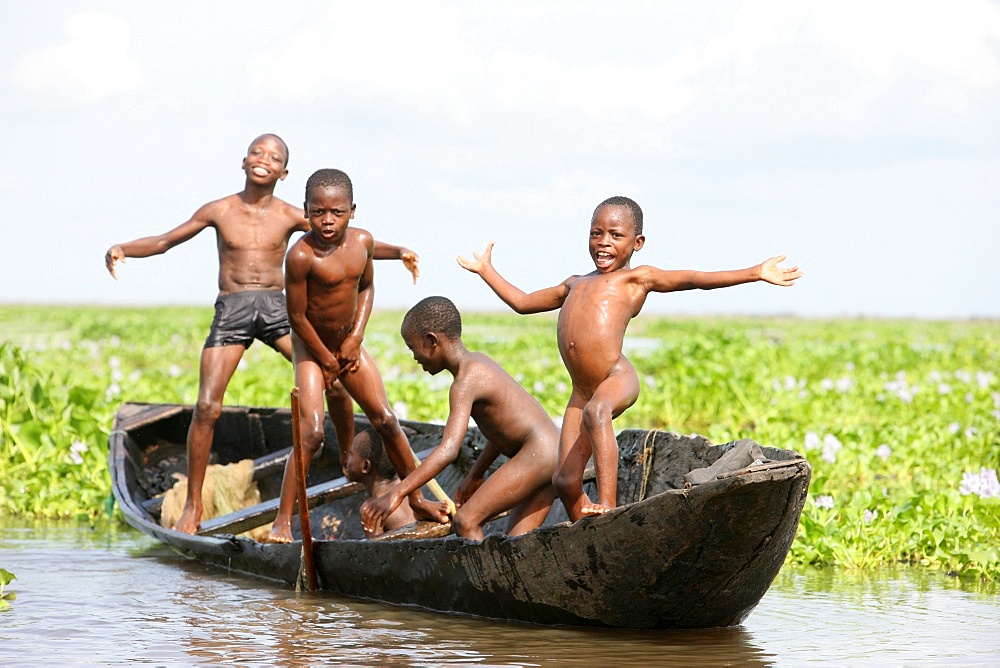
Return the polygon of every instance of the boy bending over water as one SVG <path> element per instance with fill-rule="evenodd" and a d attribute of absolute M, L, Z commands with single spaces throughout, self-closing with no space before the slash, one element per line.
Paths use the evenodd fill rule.
<path fill-rule="evenodd" d="M 310 461 L 322 445 L 324 434 L 323 396 L 338 379 L 361 408 L 385 444 L 386 453 L 399 475 L 405 478 L 415 467 L 409 444 L 389 404 L 381 377 L 372 359 L 361 345 L 374 300 L 373 267 L 374 239 L 365 229 L 348 227 L 354 216 L 353 187 L 348 175 L 339 170 L 325 169 L 314 173 L 307 181 L 304 209 L 311 229 L 291 247 L 285 260 L 285 286 L 288 316 L 292 332 L 292 344 L 296 386 L 300 389 L 300 416 L 305 476 Z M 292 541 L 291 521 L 296 499 L 296 469 L 291 457 L 285 467 L 278 512 L 270 536 L 272 542 Z M 441 522 L 447 521 L 448 505 L 427 501 L 417 489 L 408 498 L 417 516 Z"/>
<path fill-rule="evenodd" d="M 482 541 L 484 523 L 498 513 L 513 508 L 508 525 L 508 535 L 520 535 L 543 524 L 555 497 L 551 482 L 557 463 L 559 431 L 540 404 L 494 361 L 483 353 L 468 351 L 461 340 L 461 317 L 454 304 L 445 297 L 430 297 L 421 301 L 408 311 L 401 325 L 401 335 L 416 360 L 431 376 L 447 369 L 454 377 L 449 393 L 449 414 L 441 442 L 419 466 L 383 495 L 364 502 L 361 511 L 363 524 L 369 531 L 381 526 L 404 498 L 443 470 L 457 458 L 471 417 L 489 442 L 456 491 L 455 531 L 460 536 Z M 485 472 L 500 453 L 510 458 L 484 481 Z"/>
<path fill-rule="evenodd" d="M 628 322 L 640 312 L 648 293 L 725 287 L 761 280 L 780 286 L 790 286 L 803 274 L 796 266 L 786 270 L 777 266 L 786 256 L 773 257 L 748 269 L 708 272 L 688 270 L 665 270 L 650 266 L 630 267 L 631 255 L 644 245 L 641 208 L 627 197 L 611 197 L 600 204 L 593 213 L 589 237 L 590 254 L 596 268 L 591 274 L 572 276 L 556 286 L 527 294 L 504 279 L 491 264 L 492 241 L 473 261 L 459 256 L 458 262 L 464 268 L 480 275 L 495 293 L 518 314 L 535 313 L 559 309 L 557 336 L 561 357 L 572 379 L 572 392 L 564 416 L 560 438 L 559 462 L 553 483 L 572 520 L 605 512 L 616 505 L 618 447 L 611 422 L 637 400 L 640 385 L 636 372 L 621 350 Z M 582 475 L 592 454 L 595 461 L 599 499 L 595 504 L 583 492 Z"/>

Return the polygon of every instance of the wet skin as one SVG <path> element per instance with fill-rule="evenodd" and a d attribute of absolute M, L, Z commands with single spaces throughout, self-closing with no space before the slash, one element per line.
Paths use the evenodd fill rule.
<path fill-rule="evenodd" d="M 283 141 L 270 133 L 254 139 L 242 163 L 246 183 L 243 191 L 203 205 L 188 221 L 161 235 L 146 237 L 111 247 L 104 256 L 108 271 L 117 280 L 116 265 L 127 257 L 147 257 L 160 254 L 192 238 L 207 228 L 215 228 L 219 265 L 218 280 L 219 296 L 246 290 L 283 290 L 283 261 L 292 233 L 308 231 L 309 225 L 302 210 L 273 196 L 273 192 L 278 182 L 286 178 L 287 150 Z M 187 438 L 188 490 L 184 510 L 174 528 L 185 533 L 196 533 L 203 511 L 202 489 L 216 423 L 221 412 L 224 393 L 246 348 L 238 344 L 204 348 L 201 355 L 198 396 Z M 341 463 L 345 463 L 347 445 L 353 441 L 353 404 L 350 397 L 338 383 L 328 389 L 328 402 L 338 439 L 342 446 Z M 401 259 L 415 280 L 419 274 L 416 254 L 404 248 L 376 243 L 376 259 Z M 276 340 L 272 346 L 287 359 L 292 359 L 292 339 L 287 335 Z"/>
<path fill-rule="evenodd" d="M 505 280 L 491 264 L 492 243 L 472 260 L 458 257 L 459 265 L 481 276 L 500 298 L 518 313 L 534 313 L 559 309 L 557 336 L 560 354 L 573 383 L 561 430 L 559 464 L 552 482 L 571 519 L 604 512 L 616 506 L 618 448 L 611 421 L 635 402 L 639 393 L 639 381 L 634 368 L 621 351 L 628 322 L 639 313 L 649 293 L 726 287 L 761 280 L 780 286 L 790 286 L 803 273 L 796 267 L 785 269 L 776 266 L 786 258 L 779 255 L 747 269 L 711 272 L 687 270 L 665 270 L 650 266 L 630 267 L 631 254 L 641 249 L 646 238 L 637 234 L 631 211 L 625 206 L 603 205 L 594 212 L 589 235 L 589 251 L 596 270 L 586 275 L 572 276 L 556 286 L 527 294 Z M 598 503 L 588 498 L 582 487 L 583 472 L 593 454 L 597 476 Z"/>
<path fill-rule="evenodd" d="M 292 340 L 296 385 L 300 391 L 300 429 L 307 473 L 309 461 L 318 453 L 323 441 L 323 396 L 338 380 L 358 404 L 382 439 L 388 456 L 399 475 L 404 478 L 415 468 L 408 442 L 389 404 L 382 380 L 374 363 L 361 344 L 372 306 L 374 292 L 372 262 L 375 242 L 367 231 L 349 226 L 356 207 L 344 187 L 318 187 L 311 191 L 305 207 L 311 230 L 293 245 L 285 260 L 285 285 Z M 294 511 L 297 479 L 294 463 L 290 460 L 285 469 L 278 511 L 270 536 L 273 542 L 292 541 L 291 520 Z M 441 521 L 448 519 L 445 504 L 429 502 L 417 491 L 408 499 L 417 517 Z"/>
<path fill-rule="evenodd" d="M 366 501 L 361 510 L 363 524 L 370 529 L 380 526 L 407 495 L 436 476 L 457 459 L 471 417 L 489 442 L 460 485 L 456 495 L 455 533 L 460 536 L 482 541 L 482 524 L 498 513 L 512 509 L 508 527 L 508 535 L 518 535 L 542 525 L 556 496 L 550 482 L 557 463 L 558 429 L 539 403 L 493 360 L 481 353 L 468 351 L 460 340 L 439 332 L 418 332 L 404 325 L 402 335 L 414 358 L 424 370 L 433 375 L 447 369 L 454 377 L 449 393 L 449 414 L 441 442 L 419 466 L 386 494 Z M 500 453 L 510 458 L 484 481 L 485 472 Z"/>
<path fill-rule="evenodd" d="M 364 455 L 373 447 L 383 447 L 369 443 L 371 438 L 368 432 L 362 432 L 356 436 L 349 453 L 345 473 L 349 480 L 362 483 L 365 487 L 370 498 L 375 498 L 389 491 L 399 480 L 397 476 L 386 477 L 376 468 L 371 458 Z M 383 525 L 370 530 L 365 529 L 365 538 L 371 538 L 384 532 L 393 530 L 414 522 L 415 518 L 409 505 L 400 503 L 396 509 L 387 517 Z"/>

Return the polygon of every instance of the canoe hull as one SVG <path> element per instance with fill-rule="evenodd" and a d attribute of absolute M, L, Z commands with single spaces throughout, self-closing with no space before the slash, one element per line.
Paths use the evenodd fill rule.
<path fill-rule="evenodd" d="M 713 462 L 733 445 L 713 446 L 702 438 L 626 429 L 620 436 L 619 507 L 606 514 L 568 523 L 561 507 L 554 510 L 547 525 L 516 538 L 491 533 L 482 543 L 454 537 L 390 541 L 359 540 L 347 534 L 316 541 L 314 557 L 322 590 L 344 595 L 447 612 L 542 624 L 655 629 L 707 628 L 740 624 L 753 610 L 777 574 L 795 536 L 810 477 L 809 464 L 793 452 L 764 448 L 771 462 L 685 490 L 681 476 L 695 463 Z M 293 583 L 299 575 L 301 544 L 273 545 L 230 536 L 189 536 L 161 527 L 138 511 L 134 493 L 122 507 L 130 524 L 208 563 L 259 577 Z M 312 527 L 321 526 L 325 515 L 351 516 L 343 501 L 312 509 Z M 116 497 L 126 487 L 115 482 Z M 348 505 L 356 513 L 357 498 Z"/>

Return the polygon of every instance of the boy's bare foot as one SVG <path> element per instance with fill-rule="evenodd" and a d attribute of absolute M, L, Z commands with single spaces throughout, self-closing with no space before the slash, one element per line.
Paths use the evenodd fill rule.
<path fill-rule="evenodd" d="M 181 516 L 175 524 L 173 528 L 174 530 L 193 535 L 198 531 L 200 524 L 201 509 L 189 505 L 185 505 Z"/>
<path fill-rule="evenodd" d="M 581 512 L 583 516 L 590 516 L 604 514 L 613 508 L 600 504 L 588 503 L 581 507 Z"/>
<path fill-rule="evenodd" d="M 289 543 L 293 541 L 290 527 L 280 527 L 274 526 L 269 534 L 267 542 L 272 543 Z"/>
<path fill-rule="evenodd" d="M 421 497 L 419 501 L 409 500 L 410 505 L 416 519 L 423 519 L 442 523 L 446 523 L 450 520 L 449 513 L 450 507 L 447 502 L 437 502 Z"/>

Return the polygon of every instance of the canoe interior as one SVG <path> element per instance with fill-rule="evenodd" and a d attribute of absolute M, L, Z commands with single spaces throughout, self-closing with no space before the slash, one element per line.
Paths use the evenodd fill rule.
<path fill-rule="evenodd" d="M 175 484 L 174 473 L 186 474 L 186 437 L 194 409 L 188 405 L 123 404 L 114 429 L 124 436 L 126 484 L 135 506 L 140 508 L 150 521 L 159 522 L 159 508 L 154 499 Z M 617 501 L 619 506 L 668 490 L 685 488 L 683 476 L 690 470 L 711 465 L 735 443 L 715 446 L 701 436 L 680 436 L 668 433 L 626 429 L 619 436 L 620 457 Z M 266 460 L 256 468 L 255 477 L 263 502 L 279 497 L 285 458 L 274 460 L 273 455 L 290 450 L 291 418 L 288 408 L 225 407 L 216 427 L 209 464 L 227 464 L 247 459 Z M 363 492 L 314 507 L 310 514 L 313 540 L 364 539 L 357 510 L 368 496 Z M 474 427 L 468 431 L 457 461 L 436 478 L 444 490 L 451 496 L 486 443 L 480 432 Z M 310 487 L 342 477 L 335 429 L 327 416 L 324 451 L 311 464 L 306 484 Z M 418 453 L 428 451 L 440 443 L 444 425 L 400 420 L 413 450 Z M 767 458 L 778 461 L 799 458 L 795 452 L 766 447 L 762 448 Z M 556 502 L 545 525 L 557 524 L 569 520 L 560 502 Z M 357 432 L 371 428 L 365 416 L 355 416 L 355 428 Z M 505 520 L 501 519 L 487 525 L 486 533 L 504 530 Z M 584 489 L 596 499 L 596 484 L 588 481 Z M 490 470 L 497 468 L 507 459 L 501 455 Z M 300 536 L 297 516 L 293 527 L 296 538 Z"/>
<path fill-rule="evenodd" d="M 794 538 L 811 476 L 810 464 L 793 451 L 762 447 L 766 462 L 720 476 L 702 485 L 686 488 L 683 476 L 692 469 L 708 467 L 741 442 L 715 446 L 702 437 L 631 429 L 619 433 L 618 509 L 571 524 L 558 500 L 542 528 L 514 538 L 504 535 L 505 518 L 487 525 L 484 542 L 449 537 L 386 541 L 364 541 L 358 511 L 367 494 L 347 485 L 339 465 L 336 433 L 326 420 L 326 451 L 312 463 L 307 484 L 317 503 L 309 511 L 320 580 L 325 590 L 345 595 L 448 612 L 544 624 L 662 629 L 705 628 L 739 624 L 753 610 L 779 571 Z M 185 441 L 192 414 L 190 406 L 122 404 L 109 439 L 113 490 L 129 524 L 207 563 L 262 578 L 294 583 L 300 572 L 300 545 L 260 543 L 238 534 L 250 525 L 261 526 L 272 518 L 292 434 L 288 409 L 226 407 L 217 425 L 210 461 L 221 465 L 252 458 L 262 503 L 217 519 L 202 519 L 202 535 L 190 536 L 159 526 L 158 496 L 173 483 L 173 474 L 186 472 Z M 456 462 L 436 478 L 450 496 L 486 443 L 478 429 L 469 429 Z M 440 442 L 444 426 L 401 420 L 414 452 L 428 452 Z M 356 417 L 356 431 L 371 428 L 363 417 Z M 593 499 L 596 491 L 592 482 L 584 486 Z"/>

